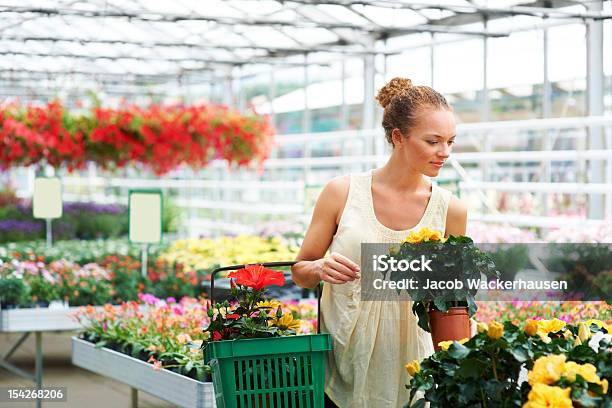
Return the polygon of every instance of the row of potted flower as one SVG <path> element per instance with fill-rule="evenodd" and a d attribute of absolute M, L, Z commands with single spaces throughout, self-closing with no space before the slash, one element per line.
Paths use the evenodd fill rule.
<path fill-rule="evenodd" d="M 0 106 L 0 168 L 5 169 L 16 166 L 26 166 L 44 163 L 56 167 L 65 167 L 69 170 L 84 168 L 86 162 L 94 162 L 104 168 L 117 168 L 132 164 L 144 165 L 159 175 L 183 165 L 200 169 L 216 158 L 226 159 L 229 164 L 245 165 L 253 161 L 260 163 L 268 157 L 272 146 L 274 130 L 267 117 L 241 113 L 223 106 L 209 104 L 196 106 L 152 106 L 148 108 L 125 106 L 115 109 L 96 106 L 84 115 L 70 112 L 57 100 L 43 106 L 11 104 Z"/>
<path fill-rule="evenodd" d="M 140 258 L 141 246 L 131 244 L 125 239 L 106 239 L 104 240 L 59 240 L 54 242 L 52 247 L 48 247 L 47 242 L 39 240 L 22 242 L 13 242 L 0 245 L 0 260 L 6 261 L 10 261 L 14 259 L 23 261 L 48 262 L 60 260 L 70 261 L 80 264 L 85 264 L 95 262 L 99 262 L 108 256 L 129 256 L 133 258 Z M 149 257 L 153 258 L 157 258 L 160 252 L 167 248 L 168 244 L 164 243 L 160 245 L 150 245 L 148 249 Z"/>
<path fill-rule="evenodd" d="M 159 246 L 152 248 L 146 278 L 142 278 L 138 247 L 119 241 L 88 241 L 58 242 L 52 249 L 40 244 L 12 244 L 0 248 L 0 260 L 5 259 L 0 268 L 0 304 L 22 306 L 50 303 L 54 301 L 65 301 L 74 305 L 98 304 L 136 299 L 139 292 L 150 292 L 162 297 L 195 296 L 202 292 L 201 282 L 210 278 L 209 273 L 213 268 L 221 264 L 239 264 L 256 261 L 290 259 L 295 258 L 296 250 L 283 244 L 279 238 L 262 238 L 251 236 L 240 236 L 235 238 L 225 237 L 212 240 L 203 239 L 178 241 L 165 250 Z M 97 275 L 86 278 L 88 270 L 100 271 Z"/>
<path fill-rule="evenodd" d="M 420 362 L 415 360 L 405 365 L 410 378 L 407 387 L 410 391 L 410 406 L 422 407 L 429 402 L 431 407 L 458 406 L 483 407 L 519 407 L 528 408 L 551 407 L 609 407 L 612 402 L 607 394 L 612 374 L 612 343 L 611 326 L 600 320 L 591 319 L 577 324 L 568 324 L 560 319 L 544 320 L 529 319 L 519 325 L 507 321 L 503 323 L 493 321 L 488 324 L 479 323 L 477 335 L 457 341 L 446 341 L 439 344 L 441 350 Z"/>
<path fill-rule="evenodd" d="M 240 235 L 235 237 L 220 237 L 212 239 L 186 239 L 149 247 L 149 257 L 154 259 L 160 257 L 165 261 L 171 263 L 180 263 L 188 270 L 206 271 L 218 266 L 269 261 L 280 261 L 290 259 L 294 259 L 297 254 L 297 247 L 285 244 L 284 240 L 279 237 L 262 237 L 250 235 Z M 140 256 L 141 246 L 132 245 L 124 239 L 90 241 L 78 240 L 57 241 L 50 249 L 44 241 L 36 241 L 16 243 L 8 243 L 0 246 L 0 259 L 5 261 L 13 259 L 48 262 L 56 260 L 67 260 L 82 264 L 93 262 L 99 262 L 109 255 L 126 256 L 136 258 Z"/>
<path fill-rule="evenodd" d="M 174 298 L 161 299 L 149 294 L 139 294 L 139 302 L 125 302 L 118 306 L 105 305 L 101 311 L 90 306 L 82 308 L 73 315 L 83 326 L 82 338 L 99 346 L 109 348 L 150 363 L 153 369 L 167 369 L 201 381 L 208 379 L 209 367 L 205 363 L 201 347 L 206 340 L 219 340 L 230 334 L 226 328 L 214 329 L 222 321 L 235 328 L 241 323 L 239 304 L 234 302 L 222 302 L 211 308 L 208 300 L 184 297 L 178 301 Z M 263 329 L 268 333 L 287 334 L 308 334 L 316 331 L 316 320 L 315 305 L 309 300 L 282 302 L 275 300 L 258 300 L 252 307 L 265 312 L 269 324 Z"/>
<path fill-rule="evenodd" d="M 116 303 L 127 300 L 134 300 L 142 291 L 151 291 L 161 296 L 193 296 L 198 290 L 199 278 L 195 272 L 183 270 L 180 264 L 171 265 L 161 260 L 154 261 L 148 268 L 146 279 L 141 276 L 140 262 L 130 257 L 109 256 L 96 263 L 89 263 L 82 266 L 72 261 L 59 260 L 48 263 L 41 262 L 15 260 L 4 262 L 0 260 L 0 303 L 3 308 L 20 307 L 46 306 L 52 303 L 66 303 L 72 306 L 89 305 L 99 305 L 109 302 Z"/>
<path fill-rule="evenodd" d="M 612 321 L 612 305 L 604 301 L 566 301 L 562 302 L 513 300 L 515 301 L 489 301 L 477 302 L 478 309 L 475 315 L 475 320 L 487 323 L 494 320 L 501 321 L 510 321 L 514 324 L 518 325 L 530 318 L 541 319 L 543 320 L 557 318 L 568 323 L 591 319 L 598 319 L 604 321 Z"/>
<path fill-rule="evenodd" d="M 187 270 L 211 270 L 215 267 L 220 266 L 279 261 L 294 260 L 298 251 L 297 247 L 285 244 L 280 237 L 269 237 L 265 238 L 251 235 L 240 235 L 235 237 L 227 237 L 179 240 L 174 242 L 161 254 L 161 258 L 169 262 L 177 262 L 183 264 Z"/>

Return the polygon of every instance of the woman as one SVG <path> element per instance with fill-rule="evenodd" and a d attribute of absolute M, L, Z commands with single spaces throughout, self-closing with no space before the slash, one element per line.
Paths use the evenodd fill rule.
<path fill-rule="evenodd" d="M 400 242 L 409 232 L 426 226 L 442 232 L 445 236 L 466 234 L 467 209 L 449 192 L 433 184 L 427 177 L 436 177 L 449 156 L 455 137 L 455 123 L 452 110 L 442 95 L 429 87 L 413 86 L 408 79 L 394 78 L 379 91 L 377 99 L 384 109 L 383 126 L 387 140 L 393 147 L 389 161 L 381 168 L 364 173 L 334 178 L 324 188 L 315 207 L 312 220 L 292 271 L 294 282 L 303 287 L 313 288 L 321 281 L 325 282 L 321 301 L 322 331 L 332 333 L 333 351 L 329 356 L 326 374 L 326 406 L 351 407 L 403 407 L 408 401 L 408 393 L 405 387 L 409 380 L 403 365 L 414 359 L 421 359 L 433 353 L 431 336 L 419 328 L 408 302 L 360 302 L 360 243 L 365 242 Z"/>

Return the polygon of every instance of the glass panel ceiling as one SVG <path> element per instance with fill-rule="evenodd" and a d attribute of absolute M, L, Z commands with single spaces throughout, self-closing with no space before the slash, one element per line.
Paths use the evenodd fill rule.
<path fill-rule="evenodd" d="M 174 81 L 181 75 L 225 75 L 235 68 L 244 74 L 273 64 L 284 67 L 303 64 L 304 54 L 309 53 L 308 62 L 334 64 L 341 58 L 363 57 L 368 52 L 393 51 L 429 40 L 430 33 L 478 38 L 491 34 L 507 34 L 521 22 L 533 25 L 542 21 L 541 16 L 532 17 L 503 15 L 498 12 L 517 5 L 542 8 L 544 0 L 469 0 L 432 0 L 406 1 L 374 0 L 348 1 L 287 0 L 283 1 L 265 0 L 104 0 L 83 1 L 75 0 L 0 0 L 0 75 L 20 73 L 20 83 L 26 84 L 29 72 L 34 85 L 41 73 L 85 75 L 101 74 L 93 79 L 123 75 L 124 84 L 131 79 L 153 84 L 162 82 L 161 77 Z M 562 7 L 579 12 L 584 8 L 566 8 L 581 2 L 568 0 L 554 0 L 551 7 Z M 480 21 L 490 11 L 490 25 L 484 30 Z"/>

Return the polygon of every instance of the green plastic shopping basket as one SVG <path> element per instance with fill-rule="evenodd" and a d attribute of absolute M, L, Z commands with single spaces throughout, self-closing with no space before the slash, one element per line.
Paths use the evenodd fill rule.
<path fill-rule="evenodd" d="M 320 334 L 320 312 L 318 314 L 317 334 L 267 338 L 214 341 L 207 344 L 205 352 L 206 358 L 212 369 L 213 385 L 217 408 L 284 408 L 324 408 L 325 356 L 331 349 L 331 339 L 329 334 Z M 245 264 L 219 268 L 213 271 L 211 278 L 211 302 L 214 302 L 214 285 L 215 275 L 222 272 L 244 268 Z M 261 264 L 266 267 L 292 266 L 296 262 L 271 262 Z M 317 297 L 320 311 L 320 288 L 317 288 Z"/>

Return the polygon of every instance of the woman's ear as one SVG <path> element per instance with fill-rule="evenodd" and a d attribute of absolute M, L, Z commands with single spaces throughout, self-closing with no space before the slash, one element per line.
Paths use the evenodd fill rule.
<path fill-rule="evenodd" d="M 398 128 L 393 128 L 391 136 L 394 147 L 400 147 L 404 142 L 404 136 Z"/>

